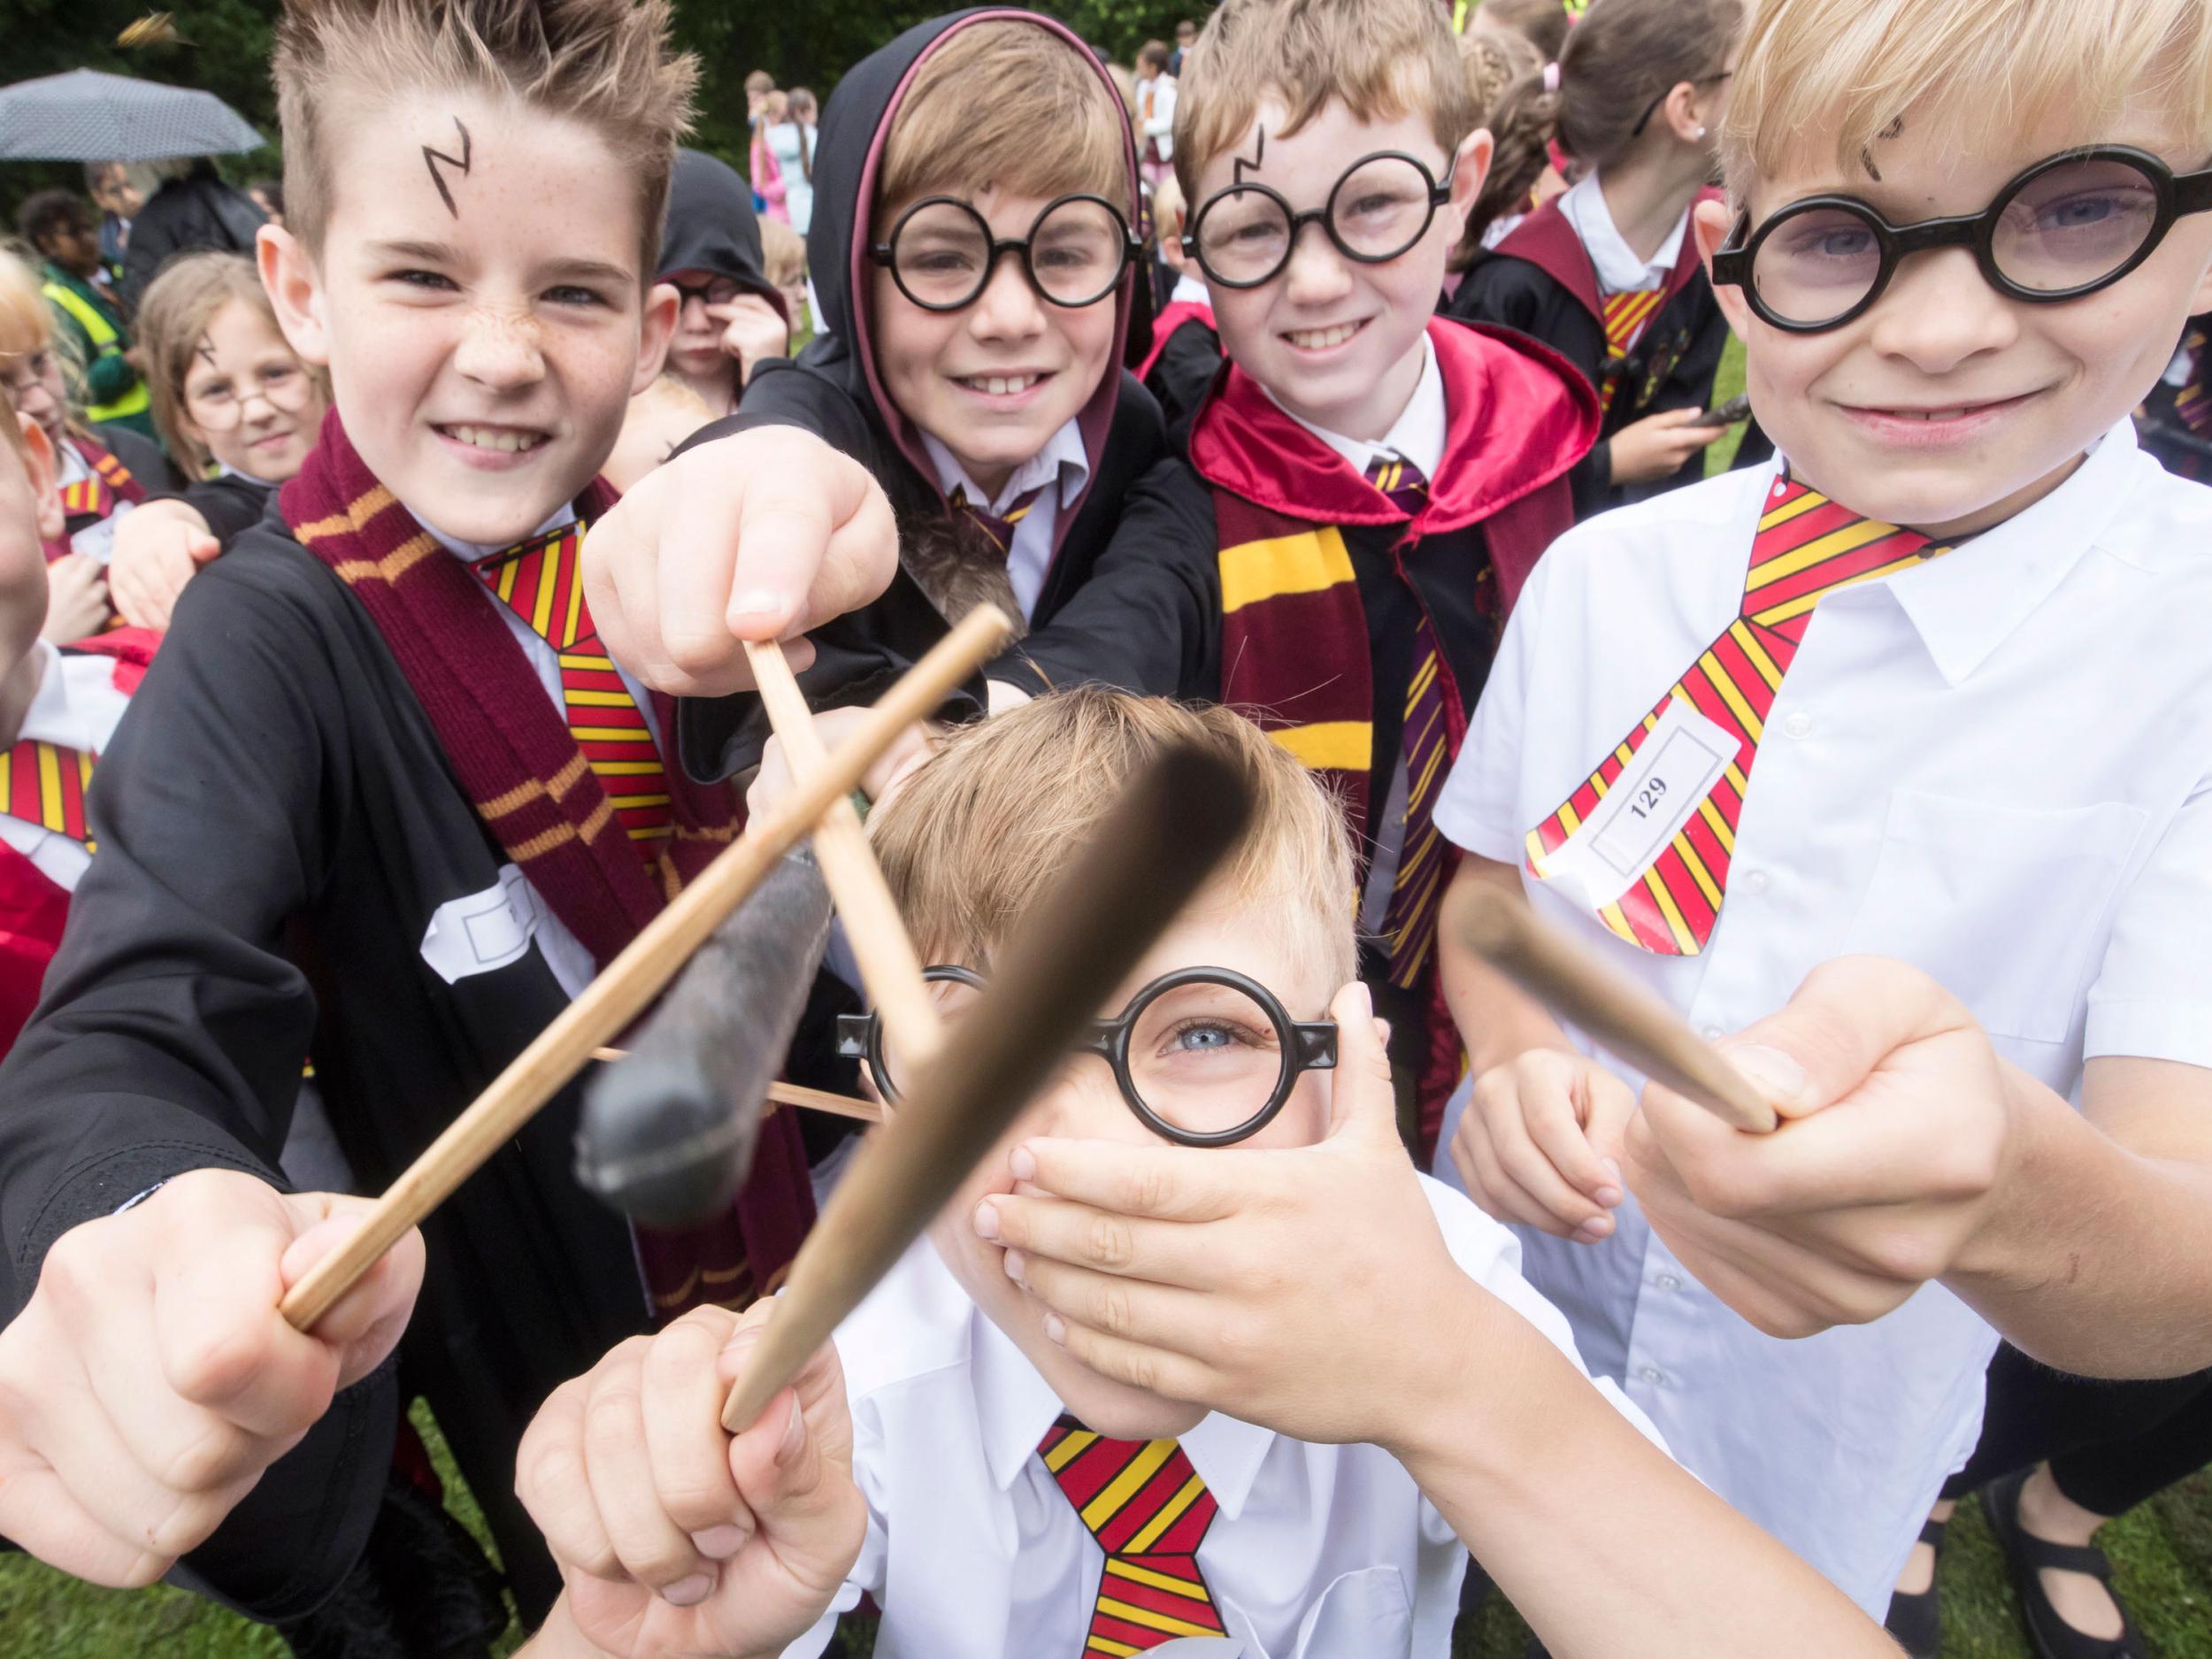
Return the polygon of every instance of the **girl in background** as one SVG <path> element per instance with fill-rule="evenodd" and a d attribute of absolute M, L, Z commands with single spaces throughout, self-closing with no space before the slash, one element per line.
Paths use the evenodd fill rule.
<path fill-rule="evenodd" d="M 1725 428 L 1701 423 L 1728 333 L 1688 231 L 1691 207 L 1709 190 L 1743 7 L 1740 0 L 1605 0 L 1570 32 L 1559 63 L 1515 82 L 1493 112 L 1497 190 L 1525 195 L 1555 136 L 1585 173 L 1570 190 L 1535 211 L 1470 268 L 1448 310 L 1463 320 L 1506 326 L 1546 342 L 1570 358 L 1598 389 L 1606 411 L 1600 442 L 1572 475 L 1578 517 L 1647 496 L 1702 476 L 1704 450 Z"/>
<path fill-rule="evenodd" d="M 790 228 L 803 238 L 810 223 L 812 199 L 812 172 L 817 110 L 813 95 L 804 88 L 794 88 L 787 94 L 772 94 L 769 101 L 770 119 L 764 138 L 776 160 Z"/>

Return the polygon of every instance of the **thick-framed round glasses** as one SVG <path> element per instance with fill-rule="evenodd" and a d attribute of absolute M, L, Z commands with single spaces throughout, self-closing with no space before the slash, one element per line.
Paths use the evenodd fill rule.
<path fill-rule="evenodd" d="M 257 398 L 265 399 L 276 411 L 288 414 L 299 413 L 310 401 L 315 383 L 307 370 L 290 365 L 267 369 L 242 385 L 226 384 L 213 391 L 187 391 L 185 400 L 188 411 L 194 423 L 208 433 L 227 433 L 238 427 L 244 419 L 248 406 Z"/>
<path fill-rule="evenodd" d="M 1181 245 L 1210 280 L 1229 288 L 1253 288 L 1271 280 L 1287 265 L 1301 231 L 1317 221 L 1344 257 L 1363 264 L 1384 264 L 1406 253 L 1425 235 L 1437 209 L 1450 201 L 1449 176 L 1440 184 L 1422 160 L 1403 152 L 1381 152 L 1355 161 L 1337 181 L 1322 207 L 1299 212 L 1274 188 L 1255 182 L 1239 183 L 1208 198 L 1194 218 Z"/>
<path fill-rule="evenodd" d="M 668 279 L 664 282 L 679 295 L 680 307 L 695 299 L 709 307 L 730 304 L 747 290 L 736 280 L 725 276 L 710 276 L 709 280 L 703 283 L 688 284 Z"/>
<path fill-rule="evenodd" d="M 1754 312 L 1776 329 L 1805 334 L 1840 327 L 1863 314 L 1881 296 L 1902 258 L 1945 246 L 1970 248 L 1988 285 L 2013 299 L 2037 303 L 2060 303 L 2092 295 L 2122 280 L 2148 258 L 2180 217 L 2212 210 L 2212 169 L 2177 176 L 2160 157 L 2129 146 L 2098 146 L 2055 154 L 2017 175 L 1981 213 L 1892 224 L 1867 203 L 1842 195 L 1815 196 L 1787 204 L 1754 230 L 1746 212 L 1712 262 L 1713 281 L 1740 288 Z"/>
<path fill-rule="evenodd" d="M 1149 1130 L 1178 1144 L 1199 1148 L 1228 1146 L 1256 1133 L 1279 1114 L 1304 1072 L 1335 1067 L 1338 1030 L 1333 1022 L 1296 1022 L 1265 986 L 1231 969 L 1196 966 L 1162 976 L 1141 989 L 1118 1018 L 1093 1021 L 1074 1051 L 1107 1061 L 1127 1104 Z M 883 1098 L 895 1105 L 903 1082 L 899 1057 L 888 1050 L 880 1018 L 872 1014 L 840 1016 L 837 1025 L 839 1054 L 866 1059 Z M 963 966 L 938 965 L 926 969 L 925 979 L 982 989 L 984 977 Z"/>
<path fill-rule="evenodd" d="M 1043 299 L 1064 308 L 1083 308 L 1108 297 L 1142 248 L 1123 213 L 1102 196 L 1072 193 L 1048 203 L 1023 240 L 996 240 L 984 217 L 970 204 L 951 196 L 924 197 L 900 215 L 887 241 L 870 246 L 869 257 L 875 265 L 887 268 L 902 296 L 922 309 L 942 312 L 963 309 L 982 296 L 1002 256 L 1018 254 L 1031 286 Z"/>

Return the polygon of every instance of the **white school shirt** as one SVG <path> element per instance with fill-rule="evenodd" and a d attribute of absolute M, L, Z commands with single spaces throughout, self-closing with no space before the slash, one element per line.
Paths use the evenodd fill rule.
<path fill-rule="evenodd" d="M 995 497 L 978 488 L 949 449 L 933 435 L 924 432 L 920 436 L 941 490 L 949 498 L 957 485 L 970 502 L 987 503 L 986 511 L 999 517 L 1025 492 L 1043 487 L 1031 508 L 1014 526 L 1008 554 L 1008 573 L 1012 592 L 1025 621 L 1032 618 L 1052 561 L 1058 515 L 1079 498 L 1092 470 L 1078 422 L 1072 418 L 1057 428 L 1039 452 L 1018 466 Z"/>
<path fill-rule="evenodd" d="M 70 539 L 71 551 L 84 555 L 104 567 L 111 560 L 115 533 L 120 519 L 139 504 L 118 495 L 109 515 L 75 533 Z M 73 443 L 65 442 L 54 446 L 58 464 L 58 487 L 64 488 L 96 477 L 95 472 Z"/>
<path fill-rule="evenodd" d="M 870 1510 L 862 1553 L 831 1610 L 784 1658 L 811 1659 L 825 1649 L 838 1614 L 871 1594 L 884 1610 L 875 1659 L 1072 1659 L 1082 1652 L 1103 1568 L 1103 1553 L 1035 1452 L 1063 1405 L 1014 1342 L 983 1316 L 926 1239 L 916 1243 L 835 1334 L 854 1420 L 854 1473 Z M 1196 1555 L 1225 1625 L 1248 1659 L 1445 1659 L 1467 1552 L 1394 1457 L 1373 1446 L 1308 1445 L 1216 1412 L 1179 1441 L 1220 1506 Z M 1513 1236 L 1460 1196 L 1424 1178 L 1423 1187 L 1457 1264 L 1577 1361 L 1565 1322 L 1520 1279 Z M 1618 1409 L 1655 1441 L 1650 1425 L 1616 1392 L 1600 1385 Z"/>
<path fill-rule="evenodd" d="M 1173 75 L 1163 73 L 1150 81 L 1137 81 L 1136 87 L 1139 104 L 1139 147 L 1141 151 L 1148 139 L 1156 146 L 1156 154 L 1163 164 L 1172 160 L 1174 117 L 1179 94 L 1179 81 Z"/>
<path fill-rule="evenodd" d="M 1590 256 L 1601 294 L 1654 291 L 1663 287 L 1678 261 L 1690 219 L 1687 210 L 1648 261 L 1640 258 L 1622 237 L 1602 194 L 1598 173 L 1594 170 L 1560 196 L 1560 208 Z"/>
<path fill-rule="evenodd" d="M 1737 1030 L 1779 1008 L 1814 965 L 1847 953 L 1878 953 L 1920 965 L 1962 998 L 2004 1056 L 2063 1094 L 2077 1091 L 2085 1056 L 2130 1055 L 2212 1064 L 2212 657 L 2193 642 L 2193 619 L 2212 615 L 2212 490 L 2170 477 L 2142 453 L 2124 420 L 2044 500 L 1943 557 L 1824 598 L 1769 711 L 1739 827 L 1724 905 L 1702 955 L 1663 957 L 1627 946 L 1551 884 L 1525 879 L 1535 907 L 1655 991 L 1709 1038 Z M 1611 1239 L 1594 1248 L 1525 1233 L 1529 1279 L 1568 1314 L 1585 1356 L 1652 1415 L 1680 1461 L 1878 1617 L 1939 1486 L 1975 1447 L 1993 1332 L 1947 1290 L 1931 1284 L 1884 1319 L 1789 1342 L 1763 1336 L 1704 1290 L 1647 1227 L 1630 1198 Z M 1436 819 L 1447 836 L 1478 855 L 1520 865 L 1525 833 L 1550 816 L 1737 613 L 1755 526 L 1779 472 L 1771 465 L 1707 481 L 1586 521 L 1546 553 L 1519 599 Z M 1633 1069 L 1599 1056 L 1638 1088 Z"/>
<path fill-rule="evenodd" d="M 573 999 L 597 975 L 595 960 L 517 865 L 503 865 L 498 887 L 449 902 L 434 915 L 421 949 L 426 960 L 448 980 L 508 965 L 534 941 L 563 991 Z M 492 606 L 524 651 L 555 710 L 565 718 L 557 652 L 487 586 L 480 583 L 485 602 Z M 414 518 L 449 554 L 472 565 L 505 551 L 505 546 L 469 543 L 447 535 L 417 514 Z M 649 696 L 627 669 L 616 663 L 615 669 L 636 704 L 665 764 L 670 763 Z M 575 520 L 573 507 L 565 504 L 525 540 L 542 535 Z M 490 937 L 496 942 L 468 949 L 463 941 Z"/>
<path fill-rule="evenodd" d="M 1448 436 L 1447 396 L 1436 356 L 1423 335 L 1423 369 L 1411 399 L 1380 443 L 1369 442 L 1327 430 L 1291 411 L 1264 384 L 1261 388 L 1283 412 L 1334 450 L 1363 476 L 1376 461 L 1402 461 L 1417 467 L 1425 478 L 1434 480 L 1442 464 Z M 1359 926 L 1365 936 L 1381 936 L 1402 849 L 1408 781 L 1405 755 L 1402 744 L 1382 811 L 1369 821 L 1373 846 L 1359 915 Z"/>
<path fill-rule="evenodd" d="M 117 659 L 101 653 L 65 655 L 42 639 L 33 645 L 41 664 L 39 681 L 15 742 L 45 741 L 98 755 L 107 749 L 129 700 L 114 684 Z M 84 844 L 65 834 L 0 813 L 0 839 L 27 858 L 64 892 L 73 892 L 91 860 Z"/>

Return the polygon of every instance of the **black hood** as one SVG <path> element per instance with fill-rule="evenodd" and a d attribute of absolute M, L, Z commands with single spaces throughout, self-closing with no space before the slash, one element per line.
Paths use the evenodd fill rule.
<path fill-rule="evenodd" d="M 761 234 L 749 185 L 734 169 L 716 157 L 683 148 L 676 155 L 655 280 L 663 280 L 677 271 L 698 270 L 731 279 L 774 304 L 780 315 L 785 313 L 784 297 L 766 277 Z"/>
<path fill-rule="evenodd" d="M 933 487 L 934 476 L 914 429 L 885 394 L 872 360 L 864 277 L 874 234 L 869 212 L 883 145 L 900 99 L 923 59 L 953 33 L 981 20 L 1018 19 L 1059 35 L 1091 67 L 1118 110 L 1122 106 L 1118 92 L 1080 37 L 1056 20 L 1024 9 L 992 5 L 953 12 L 915 26 L 847 72 L 823 111 L 813 165 L 814 199 L 808 236 L 810 274 L 826 334 L 803 355 L 805 365 L 835 379 L 877 414 L 907 458 Z M 1096 393 L 1078 419 L 1094 471 L 1113 414 L 1129 318 L 1132 279 L 1142 274 L 1134 260 L 1116 297 L 1117 331 L 1106 373 Z M 1127 201 L 1135 202 L 1139 189 L 1133 140 L 1127 144 Z"/>

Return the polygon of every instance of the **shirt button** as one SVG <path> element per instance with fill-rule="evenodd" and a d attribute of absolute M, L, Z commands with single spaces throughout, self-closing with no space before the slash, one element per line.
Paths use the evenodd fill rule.
<path fill-rule="evenodd" d="M 1802 739 L 1809 734 L 1813 727 L 1813 718 L 1809 712 L 1799 710 L 1788 715 L 1784 723 L 1784 730 L 1786 735 L 1793 739 Z"/>
<path fill-rule="evenodd" d="M 1770 885 L 1770 879 L 1767 872 L 1763 870 L 1753 870 L 1746 875 L 1746 890 L 1754 895 L 1761 895 L 1767 892 Z"/>
<path fill-rule="evenodd" d="M 1657 1287 L 1663 1291 L 1671 1293 L 1679 1291 L 1682 1286 L 1682 1281 L 1679 1277 L 1671 1273 L 1660 1273 L 1654 1281 Z"/>
<path fill-rule="evenodd" d="M 1654 1365 L 1647 1364 L 1641 1367 L 1638 1372 L 1639 1379 L 1647 1385 L 1656 1386 L 1663 1385 L 1667 1380 L 1667 1376 L 1661 1369 Z"/>

